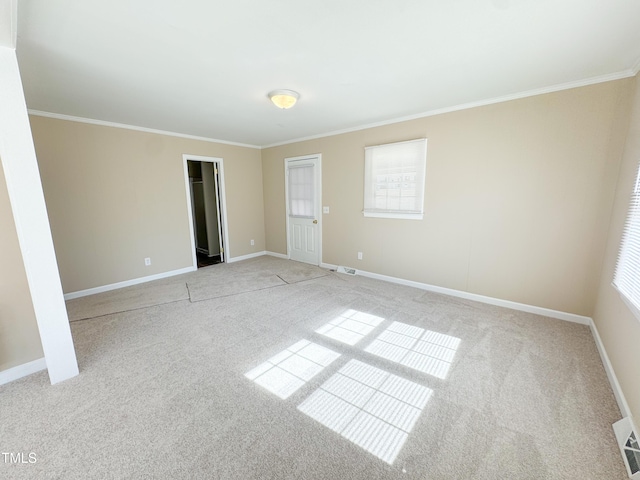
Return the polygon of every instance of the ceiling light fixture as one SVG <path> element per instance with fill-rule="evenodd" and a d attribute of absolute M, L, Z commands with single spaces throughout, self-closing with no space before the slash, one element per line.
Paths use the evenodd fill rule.
<path fill-rule="evenodd" d="M 291 90 L 282 89 L 278 90 L 271 91 L 268 95 L 271 101 L 279 108 L 284 109 L 288 109 L 294 106 L 297 101 L 299 97 L 298 93 Z"/>

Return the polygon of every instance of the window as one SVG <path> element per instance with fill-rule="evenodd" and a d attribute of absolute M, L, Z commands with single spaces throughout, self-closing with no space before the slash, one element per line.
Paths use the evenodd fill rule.
<path fill-rule="evenodd" d="M 640 320 L 640 170 L 639 170 L 631 197 L 630 205 L 626 222 L 624 229 L 613 282 L 614 286 L 620 293 L 623 299 L 630 307 L 635 316 Z"/>
<path fill-rule="evenodd" d="M 302 165 L 300 166 L 290 166 L 288 171 L 289 175 L 289 209 L 291 216 L 309 218 L 313 218 L 315 214 L 314 211 L 314 165 Z"/>
<path fill-rule="evenodd" d="M 424 211 L 424 193 L 427 139 L 419 139 L 410 141 L 367 147 L 365 153 L 364 217 L 375 217 L 415 219 L 422 219 Z"/>

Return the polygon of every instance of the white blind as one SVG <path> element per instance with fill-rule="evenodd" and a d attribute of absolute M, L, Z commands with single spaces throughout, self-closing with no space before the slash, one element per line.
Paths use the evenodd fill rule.
<path fill-rule="evenodd" d="M 289 166 L 289 209 L 290 215 L 298 217 L 314 217 L 314 169 L 313 165 Z"/>
<path fill-rule="evenodd" d="M 415 218 L 422 218 L 423 212 L 426 157 L 426 138 L 409 141 L 375 146 L 365 148 L 365 175 L 364 198 L 364 216 L 373 216 Z"/>
<path fill-rule="evenodd" d="M 632 194 L 627 218 L 624 229 L 614 277 L 614 285 L 622 295 L 635 309 L 634 314 L 638 317 L 640 314 L 640 169 L 636 176 L 636 180 Z"/>

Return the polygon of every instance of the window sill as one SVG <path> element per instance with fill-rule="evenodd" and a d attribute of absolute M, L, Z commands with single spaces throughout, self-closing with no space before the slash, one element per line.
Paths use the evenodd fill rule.
<path fill-rule="evenodd" d="M 423 220 L 423 213 L 404 213 L 382 212 L 372 212 L 362 211 L 364 217 L 379 218 L 403 219 L 412 220 Z"/>

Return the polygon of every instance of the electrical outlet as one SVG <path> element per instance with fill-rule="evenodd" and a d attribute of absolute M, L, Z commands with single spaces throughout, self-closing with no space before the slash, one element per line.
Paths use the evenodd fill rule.
<path fill-rule="evenodd" d="M 357 255 L 358 260 L 362 260 L 363 258 L 363 254 L 362 252 L 358 252 Z"/>
<path fill-rule="evenodd" d="M 145 266 L 150 266 L 151 264 L 151 259 L 148 257 L 147 256 L 144 260 Z"/>
<path fill-rule="evenodd" d="M 250 241 L 250 245 L 253 246 L 255 245 L 254 239 L 251 239 Z"/>

